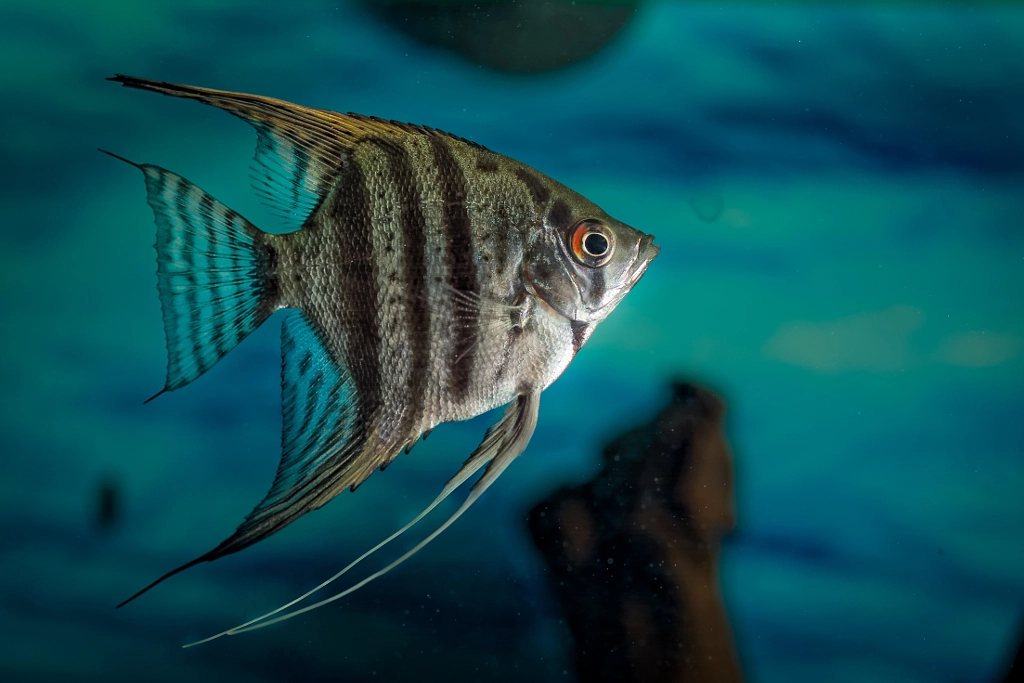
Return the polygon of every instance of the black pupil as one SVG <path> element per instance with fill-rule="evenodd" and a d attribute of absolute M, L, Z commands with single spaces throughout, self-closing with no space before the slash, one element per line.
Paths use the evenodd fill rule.
<path fill-rule="evenodd" d="M 602 256 L 607 252 L 608 246 L 608 241 L 603 235 L 596 233 L 589 233 L 584 240 L 584 247 L 589 254 L 595 256 Z"/>

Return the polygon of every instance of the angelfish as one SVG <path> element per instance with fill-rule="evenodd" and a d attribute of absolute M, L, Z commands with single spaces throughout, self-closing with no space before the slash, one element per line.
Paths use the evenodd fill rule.
<path fill-rule="evenodd" d="M 158 286 L 168 353 L 165 392 L 178 389 L 198 378 L 276 311 L 286 309 L 282 325 L 282 457 L 270 491 L 231 536 L 211 551 L 161 577 L 121 605 L 186 568 L 242 550 L 361 483 L 441 423 L 468 419 L 508 403 L 508 408 L 432 504 L 406 526 L 314 590 L 268 614 L 213 637 L 265 626 L 345 595 L 393 568 L 433 539 L 465 511 L 527 446 L 537 422 L 540 393 L 560 376 L 594 330 L 635 285 L 659 251 L 651 237 L 615 219 L 576 192 L 521 163 L 467 140 L 427 127 L 308 108 L 264 97 L 120 76 L 110 79 L 126 86 L 194 100 L 226 110 L 253 125 L 258 135 L 253 177 L 256 192 L 289 223 L 292 233 L 270 235 L 179 175 L 153 165 L 128 162 L 142 171 L 157 226 Z M 273 619 L 268 618 L 303 600 L 416 523 L 481 468 L 485 468 L 460 508 L 446 522 L 398 560 L 334 597 Z"/>

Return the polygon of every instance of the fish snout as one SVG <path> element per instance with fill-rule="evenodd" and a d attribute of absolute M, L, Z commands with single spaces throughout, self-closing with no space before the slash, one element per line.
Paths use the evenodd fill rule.
<path fill-rule="evenodd" d="M 640 243 L 639 250 L 639 255 L 641 260 L 648 263 L 654 259 L 660 252 L 661 247 L 653 244 L 655 236 L 649 234 L 645 234 Z"/>

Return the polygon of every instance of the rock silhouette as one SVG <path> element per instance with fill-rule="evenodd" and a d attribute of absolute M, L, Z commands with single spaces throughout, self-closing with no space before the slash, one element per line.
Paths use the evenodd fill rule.
<path fill-rule="evenodd" d="M 721 538 L 735 526 L 731 453 L 722 431 L 724 403 L 712 393 L 689 383 L 674 383 L 671 402 L 650 423 L 621 435 L 605 448 L 602 469 L 593 480 L 580 486 L 563 488 L 531 509 L 528 524 L 534 541 L 547 562 L 552 585 L 564 611 L 572 635 L 577 676 L 580 681 L 641 681 L 648 683 L 667 681 L 740 681 L 742 676 L 718 582 L 718 558 Z"/>

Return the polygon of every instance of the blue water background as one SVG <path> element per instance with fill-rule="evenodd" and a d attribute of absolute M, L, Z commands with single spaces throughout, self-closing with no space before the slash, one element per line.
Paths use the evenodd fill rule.
<path fill-rule="evenodd" d="M 558 486 L 593 475 L 601 443 L 645 418 L 665 400 L 669 377 L 697 378 L 725 396 L 738 476 L 739 528 L 722 556 L 724 590 L 745 672 L 754 681 L 986 681 L 999 674 L 1024 622 L 1024 15 L 1014 4 L 722 5 L 651 2 L 610 47 L 582 65 L 542 76 L 502 75 L 404 38 L 345 3 L 227 1 L 44 3 L 7 0 L 0 7 L 0 325 L 0 679 L 14 681 L 573 680 L 564 627 L 523 524 L 524 510 Z M 542 399 L 539 430 L 526 453 L 464 518 L 413 561 L 338 604 L 273 628 L 185 651 L 178 647 L 273 608 L 316 584 L 413 516 L 454 472 L 495 416 L 445 427 L 365 485 L 242 554 L 193 568 L 119 612 L 112 606 L 161 573 L 219 544 L 263 495 L 273 476 L 279 450 L 279 325 L 268 323 L 195 385 L 141 406 L 164 382 L 164 343 L 154 277 L 153 222 L 139 173 L 94 151 L 99 147 L 179 172 L 267 230 L 281 230 L 247 185 L 254 135 L 242 121 L 197 104 L 124 89 L 102 80 L 114 72 L 258 93 L 315 106 L 410 121 L 450 130 L 535 166 L 588 196 L 613 215 L 658 237 L 662 256 Z M 97 492 L 105 480 L 116 482 L 121 514 L 112 530 L 96 528 Z"/>

